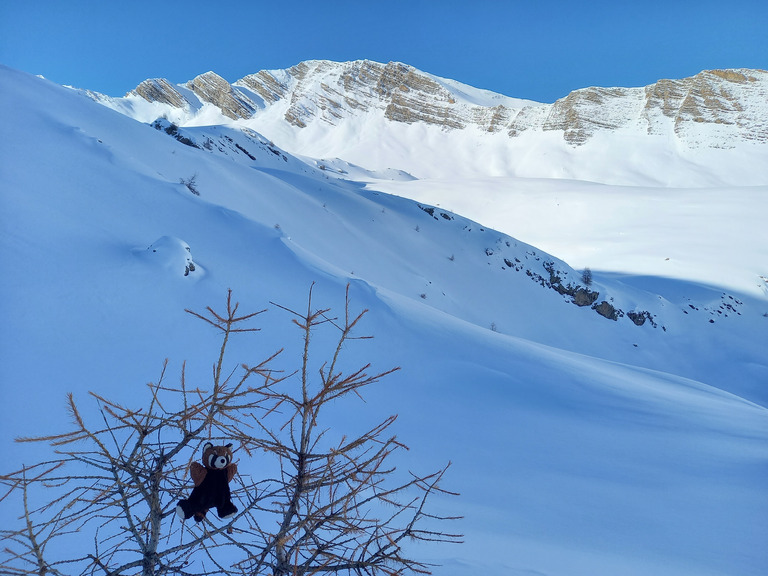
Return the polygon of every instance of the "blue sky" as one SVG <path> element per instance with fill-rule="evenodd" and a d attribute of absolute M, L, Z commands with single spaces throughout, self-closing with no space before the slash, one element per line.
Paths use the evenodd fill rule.
<path fill-rule="evenodd" d="M 682 78 L 706 69 L 735 67 L 768 68 L 768 0 L 647 0 L 641 1 L 603 0 L 468 0 L 464 1 L 386 0 L 163 1 L 0 0 L 0 63 L 56 81 L 120 97 L 148 77 L 164 77 L 179 84 L 211 69 L 231 82 L 262 69 L 286 68 L 307 59 L 401 61 L 430 73 L 515 97 L 551 102 L 574 89 L 590 86 L 642 86 L 663 78 Z"/>

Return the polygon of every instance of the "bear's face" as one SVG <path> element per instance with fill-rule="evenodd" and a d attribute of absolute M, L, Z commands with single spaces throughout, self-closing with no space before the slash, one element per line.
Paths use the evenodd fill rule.
<path fill-rule="evenodd" d="M 231 462 L 233 456 L 231 443 L 224 446 L 215 446 L 209 442 L 205 444 L 203 451 L 203 464 L 207 469 L 218 470 L 227 468 Z"/>

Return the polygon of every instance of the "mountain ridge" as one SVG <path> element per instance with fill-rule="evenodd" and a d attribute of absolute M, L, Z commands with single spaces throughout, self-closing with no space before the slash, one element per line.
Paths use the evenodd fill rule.
<path fill-rule="evenodd" d="M 407 64 L 392 62 L 385 65 L 366 60 L 343 62 L 318 60 L 302 62 L 286 70 L 262 70 L 230 83 L 211 70 L 183 84 L 198 97 L 198 102 L 185 98 L 167 79 L 148 79 L 127 94 L 174 107 L 193 109 L 203 103 L 215 105 L 229 120 L 247 120 L 282 101 L 287 101 L 284 120 L 300 129 L 317 120 L 336 123 L 343 118 L 376 108 L 383 110 L 385 118 L 393 122 L 434 124 L 447 129 L 462 129 L 472 126 L 491 133 L 502 132 L 513 138 L 528 130 L 561 131 L 565 141 L 574 146 L 584 145 L 597 131 L 625 128 L 637 123 L 649 134 L 665 134 L 670 128 L 681 142 L 691 147 L 703 146 L 728 147 L 733 145 L 728 139 L 736 136 L 741 140 L 768 143 L 768 122 L 761 114 L 766 110 L 760 105 L 768 102 L 768 72 L 754 69 L 706 70 L 684 79 L 662 79 L 653 84 L 636 88 L 592 86 L 575 90 L 551 104 L 520 100 L 470 87 L 425 73 Z M 736 127 L 722 132 L 716 143 L 698 140 L 691 124 L 711 124 Z M 469 87 L 476 101 L 461 92 Z"/>
<path fill-rule="evenodd" d="M 146 80 L 120 99 L 86 91 L 96 101 L 147 124 L 163 117 L 179 126 L 232 125 L 257 131 L 291 154 L 321 159 L 339 158 L 373 171 L 402 170 L 417 178 L 495 176 L 571 179 L 618 185 L 683 186 L 706 187 L 721 185 L 754 186 L 768 184 L 768 71 L 744 69 L 706 71 L 682 80 L 662 80 L 640 88 L 581 88 L 550 104 L 512 98 L 423 72 L 406 64 L 393 62 L 309 60 L 283 70 L 262 70 L 231 83 L 211 70 L 181 85 L 159 78 Z M 610 158 L 611 169 L 607 171 L 597 157 Z"/>

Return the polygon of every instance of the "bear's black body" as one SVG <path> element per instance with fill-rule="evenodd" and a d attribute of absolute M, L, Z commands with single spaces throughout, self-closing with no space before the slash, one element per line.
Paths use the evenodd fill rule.
<path fill-rule="evenodd" d="M 237 473 L 237 464 L 232 461 L 232 443 L 222 446 L 215 446 L 210 442 L 206 442 L 203 451 L 202 465 L 198 462 L 192 462 L 190 466 L 190 474 L 195 485 L 188 499 L 181 499 L 176 508 L 177 514 L 184 520 L 194 517 L 196 522 L 202 521 L 209 509 L 215 508 L 219 517 L 223 519 L 234 516 L 238 509 L 232 502 L 229 483 Z"/>
<path fill-rule="evenodd" d="M 194 516 L 196 522 L 201 522 L 209 508 L 216 508 L 219 518 L 226 518 L 237 512 L 237 507 L 231 502 L 231 494 L 228 482 L 228 471 L 224 469 L 208 469 L 204 479 L 200 485 L 195 487 L 188 499 L 179 501 L 179 505 L 184 513 L 184 520 Z"/>

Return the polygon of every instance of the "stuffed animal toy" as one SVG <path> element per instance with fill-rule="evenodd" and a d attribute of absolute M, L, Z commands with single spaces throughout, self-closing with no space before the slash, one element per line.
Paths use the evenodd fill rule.
<path fill-rule="evenodd" d="M 208 510 L 215 507 L 219 518 L 225 519 L 234 515 L 238 509 L 232 502 L 229 483 L 237 472 L 237 465 L 232 462 L 232 443 L 222 446 L 216 446 L 209 442 L 204 445 L 202 463 L 193 462 L 190 467 L 190 474 L 194 483 L 194 487 L 188 499 L 180 501 L 176 509 L 177 514 L 184 520 L 194 517 L 195 521 L 199 522 L 203 520 Z"/>

